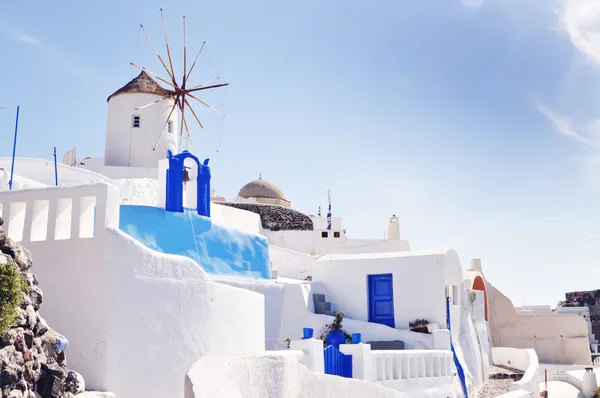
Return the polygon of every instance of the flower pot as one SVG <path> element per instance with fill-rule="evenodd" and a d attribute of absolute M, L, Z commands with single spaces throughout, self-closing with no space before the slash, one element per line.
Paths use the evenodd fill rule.
<path fill-rule="evenodd" d="M 346 342 L 346 338 L 343 332 L 341 331 L 332 331 L 327 335 L 326 342 L 327 346 L 331 345 L 338 349 L 340 344 L 344 344 Z"/>
<path fill-rule="evenodd" d="M 429 334 L 429 331 L 427 326 L 423 326 L 425 327 L 419 327 L 411 328 L 410 330 L 414 332 L 423 333 Z"/>
<path fill-rule="evenodd" d="M 313 328 L 303 328 L 303 339 L 311 339 L 313 336 Z"/>

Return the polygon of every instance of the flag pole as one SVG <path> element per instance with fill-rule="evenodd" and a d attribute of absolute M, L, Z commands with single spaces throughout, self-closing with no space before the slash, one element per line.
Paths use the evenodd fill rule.
<path fill-rule="evenodd" d="M 56 147 L 54 147 L 54 153 L 53 151 L 54 160 L 55 178 L 55 185 L 58 186 L 58 181 L 57 164 L 57 160 Z"/>
<path fill-rule="evenodd" d="M 18 131 L 19 113 L 20 108 L 21 107 L 17 106 L 16 120 L 15 127 L 14 138 L 13 149 L 11 167 L 11 174 L 9 182 L 9 190 L 12 190 L 13 180 L 14 166 L 16 150 L 17 136 Z"/>

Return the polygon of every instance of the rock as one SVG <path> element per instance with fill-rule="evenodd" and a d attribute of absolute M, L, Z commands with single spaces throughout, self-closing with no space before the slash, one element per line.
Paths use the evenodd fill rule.
<path fill-rule="evenodd" d="M 51 374 L 46 374 L 41 377 L 37 384 L 37 391 L 42 398 L 60 398 L 64 392 L 64 384 L 60 378 Z"/>
<path fill-rule="evenodd" d="M 65 371 L 55 362 L 52 362 L 48 363 L 42 363 L 41 366 L 43 372 L 56 376 L 62 379 L 63 378 L 65 377 Z"/>
<path fill-rule="evenodd" d="M 1 252 L 9 256 L 14 260 L 15 258 L 15 253 L 13 249 L 11 247 L 3 245 L 0 245 L 0 252 Z"/>
<path fill-rule="evenodd" d="M 29 297 L 33 306 L 36 311 L 38 311 L 43 301 L 43 294 L 41 290 L 37 285 L 37 280 L 33 280 L 31 286 L 30 284 L 30 288 Z"/>
<path fill-rule="evenodd" d="M 82 376 L 78 373 L 74 371 L 69 371 L 65 383 L 65 389 L 69 392 L 75 394 L 79 394 L 85 391 L 85 382 Z"/>
<path fill-rule="evenodd" d="M 20 244 L 16 244 L 13 248 L 15 255 L 14 257 L 15 261 L 22 271 L 26 271 L 30 269 L 32 265 L 32 258 L 30 252 L 24 247 Z"/>
<path fill-rule="evenodd" d="M 23 398 L 24 396 L 22 391 L 17 389 L 13 390 L 9 393 L 7 398 Z"/>
<path fill-rule="evenodd" d="M 0 386 L 7 386 L 12 385 L 17 383 L 22 375 L 21 368 L 15 364 L 9 363 L 7 366 L 3 366 L 2 370 L 0 374 Z"/>
<path fill-rule="evenodd" d="M 44 335 L 48 330 L 49 329 L 47 324 L 44 318 L 42 318 L 38 313 L 36 326 L 34 327 L 33 331 L 36 337 L 38 337 Z"/>

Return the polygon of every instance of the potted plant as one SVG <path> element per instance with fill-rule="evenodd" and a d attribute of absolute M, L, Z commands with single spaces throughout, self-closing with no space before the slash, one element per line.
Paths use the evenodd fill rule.
<path fill-rule="evenodd" d="M 594 398 L 600 398 L 600 387 L 599 387 L 597 388 L 593 391 L 593 392 L 591 397 Z"/>
<path fill-rule="evenodd" d="M 330 324 L 325 325 L 324 329 L 321 334 L 321 340 L 323 340 L 325 347 L 331 345 L 339 349 L 340 344 L 348 343 L 352 341 L 352 336 L 348 333 L 342 329 L 342 323 L 344 316 L 344 312 L 338 311 L 335 316 L 334 321 Z"/>
<path fill-rule="evenodd" d="M 409 322 L 409 326 L 410 330 L 414 332 L 425 333 L 429 333 L 428 327 L 429 321 L 425 319 L 416 319 L 413 321 Z"/>

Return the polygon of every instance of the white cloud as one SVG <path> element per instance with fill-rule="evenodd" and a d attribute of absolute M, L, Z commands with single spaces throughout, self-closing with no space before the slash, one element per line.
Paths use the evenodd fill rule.
<path fill-rule="evenodd" d="M 562 7 L 558 11 L 559 16 L 562 29 L 566 32 L 575 47 L 596 64 L 600 65 L 600 1 L 596 0 L 560 0 Z"/>
<path fill-rule="evenodd" d="M 0 27 L 0 31 L 13 40 L 26 44 L 33 45 L 39 45 L 41 44 L 40 40 L 33 36 L 24 33 L 18 30 L 5 27 Z"/>

